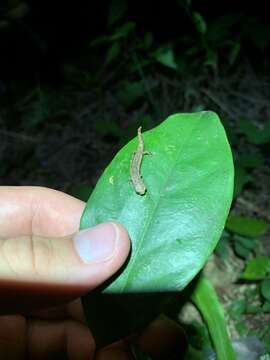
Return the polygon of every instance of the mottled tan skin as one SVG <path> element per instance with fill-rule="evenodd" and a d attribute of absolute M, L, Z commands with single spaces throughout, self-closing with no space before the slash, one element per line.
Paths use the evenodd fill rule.
<path fill-rule="evenodd" d="M 141 165 L 143 157 L 143 155 L 150 154 L 150 152 L 146 151 L 144 151 L 144 144 L 141 131 L 141 125 L 138 129 L 138 145 L 137 149 L 133 154 L 132 161 L 131 159 L 130 174 L 130 178 L 136 193 L 140 195 L 144 195 L 146 192 L 146 187 L 142 179 L 141 172 Z"/>

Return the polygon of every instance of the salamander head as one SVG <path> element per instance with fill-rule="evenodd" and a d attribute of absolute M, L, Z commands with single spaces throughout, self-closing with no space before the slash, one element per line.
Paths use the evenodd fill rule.
<path fill-rule="evenodd" d="M 137 181 L 135 188 L 136 193 L 140 195 L 144 195 L 146 192 L 146 188 L 142 181 L 138 182 Z"/>

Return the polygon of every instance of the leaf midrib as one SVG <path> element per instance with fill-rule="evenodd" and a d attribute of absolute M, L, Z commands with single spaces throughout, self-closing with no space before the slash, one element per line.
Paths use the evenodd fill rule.
<path fill-rule="evenodd" d="M 128 273 L 125 280 L 123 285 L 119 292 L 124 292 L 124 290 L 129 286 L 127 286 L 130 279 L 131 274 L 136 262 L 138 254 L 144 242 L 145 236 L 148 230 L 150 224 L 158 208 L 160 203 L 160 199 L 163 195 L 165 191 L 161 191 L 160 190 L 160 194 L 153 209 L 152 213 L 145 225 L 144 230 L 142 233 L 141 240 L 138 245 L 137 248 L 136 254 L 134 254 L 134 260 L 132 264 L 131 263 L 129 267 Z M 174 166 L 173 165 L 169 174 L 161 187 L 162 190 L 165 188 L 172 174 L 173 173 L 182 151 L 184 146 L 188 141 L 191 137 L 190 136 L 200 122 L 203 114 L 200 114 L 200 116 L 196 123 L 194 125 L 190 132 L 186 135 L 185 139 L 183 142 L 181 147 L 179 148 Z"/>

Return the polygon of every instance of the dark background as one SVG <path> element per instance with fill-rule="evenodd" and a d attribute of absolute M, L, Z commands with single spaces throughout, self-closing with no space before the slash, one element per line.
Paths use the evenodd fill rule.
<path fill-rule="evenodd" d="M 30 81 L 44 81 L 61 85 L 60 73 L 62 64 L 68 61 L 79 61 L 81 57 L 86 55 L 85 46 L 92 40 L 108 31 L 108 10 L 110 5 L 109 1 L 87 2 L 82 0 L 69 2 L 59 1 L 28 1 L 29 11 L 22 17 L 12 18 L 8 17 L 8 10 L 14 9 L 7 0 L 2 2 L 2 19 L 8 19 L 9 27 L 0 31 L 1 53 L 0 61 L 1 67 L 1 78 L 8 82 L 12 79 L 26 79 Z M 241 44 L 245 55 L 258 66 L 269 54 L 269 45 L 265 47 L 263 57 L 258 50 L 258 44 L 254 44 L 252 33 L 263 32 L 265 37 L 269 36 L 269 17 L 266 2 L 261 2 L 255 7 L 253 3 L 241 1 L 236 2 L 230 1 L 219 2 L 205 1 L 192 1 L 192 7 L 204 16 L 207 23 L 211 23 L 225 16 L 233 16 L 239 18 L 229 30 L 228 40 L 241 38 Z M 196 36 L 196 30 L 188 14 L 184 9 L 184 1 L 178 1 L 174 0 L 157 2 L 152 0 L 144 3 L 128 1 L 127 9 L 124 15 L 124 20 L 134 21 L 137 26 L 137 34 L 141 36 L 148 31 L 153 34 L 156 44 L 169 42 L 191 34 Z M 123 18 L 114 25 L 116 26 L 124 22 Z M 214 31 L 219 31 L 218 26 Z M 18 5 L 22 2 L 18 1 Z"/>

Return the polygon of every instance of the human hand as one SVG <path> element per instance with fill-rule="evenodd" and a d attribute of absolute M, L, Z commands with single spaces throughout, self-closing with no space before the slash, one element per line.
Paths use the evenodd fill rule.
<path fill-rule="evenodd" d="M 5 359 L 42 359 L 46 359 L 65 352 L 69 359 L 93 359 L 95 348 L 94 341 L 86 323 L 80 297 L 102 283 L 121 267 L 129 253 L 130 245 L 127 231 L 118 223 L 105 223 L 76 234 L 85 204 L 81 201 L 58 191 L 39 187 L 0 187 L 0 237 L 1 241 L 0 252 L 0 321 L 0 355 L 5 355 Z M 153 335 L 161 332 L 164 340 L 164 328 L 168 337 L 159 354 L 182 332 L 174 325 L 166 326 L 159 321 L 151 325 L 141 338 L 135 338 L 140 347 L 151 353 L 151 339 L 156 339 Z M 130 340 L 125 340 L 101 351 L 97 355 L 98 360 L 113 359 L 133 359 L 129 349 Z M 159 346 L 155 346 L 156 353 Z"/>

